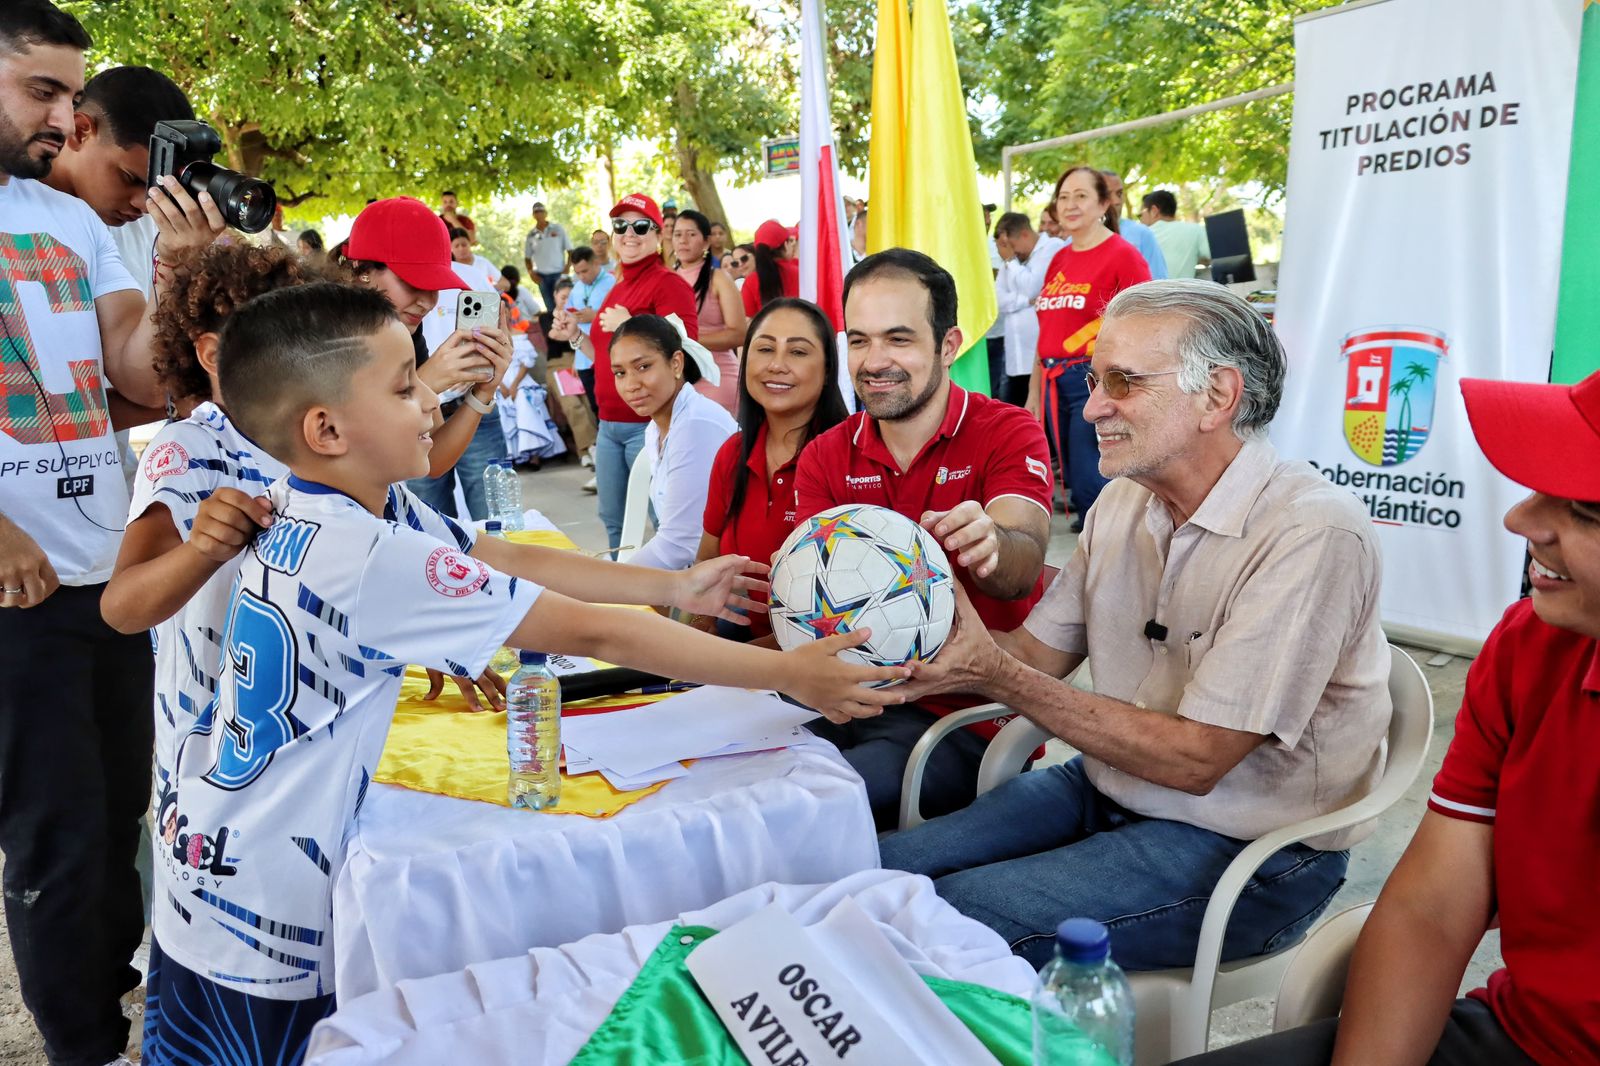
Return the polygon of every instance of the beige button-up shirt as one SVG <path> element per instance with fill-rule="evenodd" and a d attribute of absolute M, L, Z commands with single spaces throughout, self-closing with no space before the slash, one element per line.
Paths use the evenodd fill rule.
<path fill-rule="evenodd" d="M 1379 619 L 1380 557 L 1369 518 L 1353 495 L 1330 484 L 1306 463 L 1282 461 L 1267 440 L 1248 440 L 1195 513 L 1175 530 L 1168 509 L 1146 489 L 1124 478 L 1112 481 L 1089 513 L 1076 552 L 1023 625 L 1036 639 L 1060 651 L 1087 655 L 1097 694 L 1210 725 L 1270 735 L 1202 797 L 1144 781 L 1085 755 L 1087 775 L 1100 792 L 1138 814 L 1193 824 L 1235 838 L 1248 838 L 1337 809 L 1370 791 L 1382 770 L 1391 707 L 1387 687 L 1389 657 Z M 1341 850 L 1367 834 L 1369 825 L 1307 841 L 1322 850 Z M 1153 620 L 1167 628 L 1164 641 L 1145 636 L 1146 623 Z"/>

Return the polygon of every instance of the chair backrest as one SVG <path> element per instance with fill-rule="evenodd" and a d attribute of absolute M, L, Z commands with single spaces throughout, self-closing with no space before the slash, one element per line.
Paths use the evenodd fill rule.
<path fill-rule="evenodd" d="M 1420 667 L 1401 649 L 1391 643 L 1388 688 L 1393 708 L 1388 733 L 1387 763 L 1383 777 L 1373 794 L 1389 789 L 1397 791 L 1389 800 L 1390 805 L 1407 791 L 1420 772 L 1430 746 L 1433 727 L 1433 699 L 1430 687 Z"/>
<path fill-rule="evenodd" d="M 624 563 L 644 543 L 648 521 L 653 464 L 646 450 L 641 449 L 630 469 L 620 538 L 620 544 L 628 549 L 617 552 L 617 560 Z"/>

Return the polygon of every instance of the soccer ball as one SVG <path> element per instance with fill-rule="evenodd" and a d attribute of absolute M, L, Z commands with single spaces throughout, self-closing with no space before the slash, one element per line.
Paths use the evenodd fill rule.
<path fill-rule="evenodd" d="M 891 666 L 933 659 L 950 634 L 955 612 L 954 576 L 949 561 L 934 537 L 909 518 L 881 506 L 848 504 L 830 508 L 799 524 L 780 548 L 770 576 L 770 624 L 779 643 L 786 651 L 828 636 L 870 627 L 871 640 L 841 654 L 866 665 Z M 899 683 L 890 680 L 875 684 L 875 688 Z"/>

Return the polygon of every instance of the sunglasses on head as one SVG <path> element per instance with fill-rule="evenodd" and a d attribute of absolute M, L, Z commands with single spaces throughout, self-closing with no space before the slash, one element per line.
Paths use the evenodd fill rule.
<path fill-rule="evenodd" d="M 628 220 L 619 218 L 612 220 L 612 229 L 615 234 L 621 235 L 627 232 L 630 228 L 635 235 L 642 236 L 648 234 L 651 230 L 656 228 L 655 223 L 648 219 L 640 219 Z"/>
<path fill-rule="evenodd" d="M 1148 377 L 1167 376 L 1180 373 L 1176 370 L 1145 373 L 1129 373 L 1119 370 L 1109 370 L 1102 377 L 1091 370 L 1085 373 L 1085 381 L 1091 395 L 1097 387 L 1102 388 L 1108 398 L 1115 400 L 1125 399 L 1129 394 L 1132 381 Z"/>

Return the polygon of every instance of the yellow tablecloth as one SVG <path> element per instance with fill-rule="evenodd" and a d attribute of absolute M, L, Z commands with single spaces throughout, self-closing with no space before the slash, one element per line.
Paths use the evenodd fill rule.
<path fill-rule="evenodd" d="M 429 685 L 424 669 L 408 667 L 386 745 L 375 778 L 378 782 L 405 786 L 416 790 L 507 806 L 506 722 L 504 713 L 469 711 L 457 687 L 447 680 L 438 698 L 425 701 Z M 560 801 L 550 812 L 607 818 L 664 787 L 665 782 L 630 792 L 617 792 L 597 773 L 570 776 L 563 773 Z M 576 545 L 562 533 L 553 531 L 514 531 L 507 536 L 512 541 L 577 551 Z M 583 708 L 634 705 L 663 697 L 633 696 L 582 701 Z"/>

